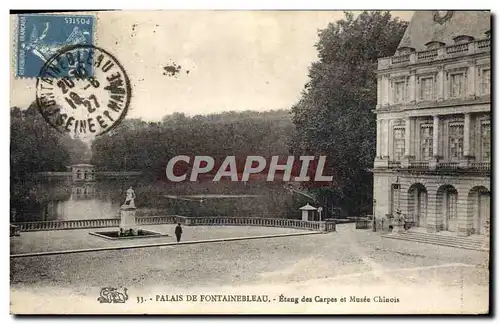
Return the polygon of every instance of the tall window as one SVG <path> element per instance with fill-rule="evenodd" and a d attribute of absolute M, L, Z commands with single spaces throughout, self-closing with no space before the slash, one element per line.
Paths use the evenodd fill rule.
<path fill-rule="evenodd" d="M 396 127 L 398 128 L 394 128 L 393 139 L 393 144 L 394 160 L 397 161 L 401 160 L 403 158 L 405 149 L 405 128 L 401 127 Z"/>
<path fill-rule="evenodd" d="M 394 83 L 394 88 L 395 86 L 394 93 L 394 102 L 397 103 L 401 103 L 405 101 L 406 97 L 406 82 L 404 81 L 399 81 Z"/>
<path fill-rule="evenodd" d="M 425 161 L 431 159 L 433 155 L 433 126 L 431 125 L 421 125 L 420 132 L 420 139 L 421 159 Z"/>
<path fill-rule="evenodd" d="M 449 160 L 460 160 L 463 156 L 463 148 L 464 132 L 464 128 L 463 124 L 449 124 L 449 132 L 448 136 L 449 140 Z"/>
<path fill-rule="evenodd" d="M 461 97 L 464 93 L 464 74 L 462 73 L 451 74 L 450 95 L 450 97 Z"/>
<path fill-rule="evenodd" d="M 490 122 L 489 121 L 481 123 L 481 160 L 486 161 L 490 161 L 491 153 L 491 129 Z"/>
<path fill-rule="evenodd" d="M 420 80 L 420 99 L 423 100 L 431 100 L 433 99 L 434 91 L 434 78 L 432 77 L 425 77 Z"/>
<path fill-rule="evenodd" d="M 484 94 L 489 94 L 490 92 L 490 79 L 491 81 L 490 69 L 483 69 L 482 73 L 481 86 L 481 93 Z"/>

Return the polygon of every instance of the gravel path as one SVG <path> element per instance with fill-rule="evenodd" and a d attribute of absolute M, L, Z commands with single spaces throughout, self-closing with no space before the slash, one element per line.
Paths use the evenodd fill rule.
<path fill-rule="evenodd" d="M 411 307 L 421 307 L 431 301 L 452 303 L 450 309 L 487 306 L 488 294 L 488 253 L 381 238 L 379 234 L 367 231 L 355 231 L 352 224 L 338 225 L 338 232 L 320 235 L 228 242 L 101 252 L 11 259 L 11 289 L 13 298 L 27 298 L 47 293 L 68 294 L 72 296 L 98 296 L 100 287 L 111 286 L 128 287 L 135 290 L 135 296 L 141 291 L 195 292 L 200 291 L 232 291 L 245 288 L 246 293 L 251 290 L 298 293 L 310 290 L 317 291 L 324 290 L 328 287 L 332 293 L 348 289 L 352 291 L 371 289 L 372 293 L 398 293 L 421 301 Z M 420 290 L 426 296 L 410 296 Z"/>

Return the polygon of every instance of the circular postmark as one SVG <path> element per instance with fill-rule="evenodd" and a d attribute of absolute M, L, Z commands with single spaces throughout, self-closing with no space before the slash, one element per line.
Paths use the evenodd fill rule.
<path fill-rule="evenodd" d="M 48 59 L 42 68 L 36 82 L 36 100 L 39 111 L 45 120 L 53 127 L 60 132 L 81 137 L 92 137 L 104 134 L 119 125 L 127 113 L 131 97 L 131 90 L 130 81 L 125 70 L 112 54 L 101 48 L 91 45 L 72 45 L 62 49 Z"/>

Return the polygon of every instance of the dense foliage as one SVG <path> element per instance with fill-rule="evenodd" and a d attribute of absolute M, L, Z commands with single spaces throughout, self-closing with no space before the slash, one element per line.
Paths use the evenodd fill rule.
<path fill-rule="evenodd" d="M 330 190 L 322 190 L 320 194 L 323 200 L 327 200 L 334 205 L 340 206 L 354 214 L 370 211 L 372 196 L 372 176 L 366 169 L 372 166 L 375 155 L 376 137 L 376 125 L 375 116 L 372 111 L 375 107 L 377 99 L 376 78 L 377 58 L 393 55 L 408 23 L 393 18 L 389 12 L 364 12 L 355 18 L 352 13 L 345 13 L 345 18 L 329 25 L 326 29 L 320 31 L 317 45 L 319 60 L 311 65 L 309 72 L 309 81 L 306 85 L 301 99 L 292 109 L 294 116 L 293 120 L 297 130 L 297 136 L 294 140 L 294 148 L 308 153 L 323 152 L 329 156 L 329 165 L 334 171 L 335 179 Z"/>
<path fill-rule="evenodd" d="M 227 156 L 232 155 L 243 158 L 249 155 L 260 155 L 264 156 L 281 155 L 289 155 L 288 143 L 294 129 L 289 112 L 284 110 L 278 110 L 267 112 L 231 112 L 209 115 L 188 117 L 183 114 L 178 113 L 164 117 L 161 122 L 146 122 L 139 119 L 127 119 L 113 131 L 98 138 L 92 144 L 92 163 L 102 170 L 137 170 L 156 173 L 164 173 L 167 162 L 173 157 L 179 155 L 206 155 L 222 160 Z"/>

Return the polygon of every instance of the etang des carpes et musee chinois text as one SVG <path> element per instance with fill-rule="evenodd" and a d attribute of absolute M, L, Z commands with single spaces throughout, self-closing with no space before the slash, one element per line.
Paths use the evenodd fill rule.
<path fill-rule="evenodd" d="M 292 303 L 296 304 L 313 302 L 318 303 L 324 303 L 328 304 L 335 303 L 369 303 L 373 302 L 378 303 L 400 303 L 399 297 L 375 296 L 370 297 L 364 296 L 345 296 L 339 297 L 315 296 L 287 297 L 282 294 L 275 298 L 271 298 L 267 295 L 223 295 L 219 294 L 183 295 L 156 294 L 154 298 L 137 297 L 137 302 L 142 303 L 147 301 L 166 302 L 240 302 L 269 302 Z"/>

